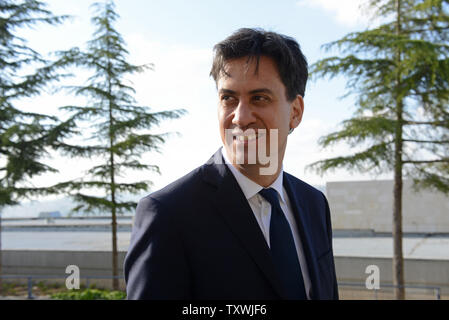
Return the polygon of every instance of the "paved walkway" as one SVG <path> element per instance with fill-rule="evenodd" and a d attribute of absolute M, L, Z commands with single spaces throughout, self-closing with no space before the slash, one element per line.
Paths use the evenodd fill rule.
<path fill-rule="evenodd" d="M 111 231 L 43 231 L 39 232 L 35 231 L 4 231 L 2 234 L 2 249 L 7 250 L 53 250 L 76 251 L 111 251 Z M 393 239 L 389 236 L 359 236 L 355 237 L 343 236 L 339 236 L 333 238 L 334 252 L 335 256 L 364 257 L 393 257 Z M 413 236 L 404 236 L 403 243 L 404 257 L 411 259 L 426 259 L 449 260 L 449 236 L 435 236 L 415 235 Z M 119 251 L 127 251 L 130 243 L 131 232 L 127 231 L 117 231 Z"/>

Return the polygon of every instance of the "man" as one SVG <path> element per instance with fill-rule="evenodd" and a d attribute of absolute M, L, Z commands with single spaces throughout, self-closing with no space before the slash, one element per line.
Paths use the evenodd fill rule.
<path fill-rule="evenodd" d="M 211 72 L 217 86 L 219 101 L 218 106 L 219 128 L 224 147 L 218 150 L 207 163 L 162 189 L 142 199 L 137 208 L 129 250 L 125 259 L 124 268 L 128 299 L 339 299 L 333 256 L 330 214 L 327 200 L 321 192 L 283 171 L 282 164 L 288 136 L 301 122 L 304 108 L 303 98 L 308 73 L 306 60 L 294 39 L 276 33 L 255 29 L 241 29 L 215 46 L 215 55 Z"/>

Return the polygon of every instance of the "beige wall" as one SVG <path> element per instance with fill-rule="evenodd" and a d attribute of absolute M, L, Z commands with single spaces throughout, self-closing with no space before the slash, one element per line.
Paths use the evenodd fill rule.
<path fill-rule="evenodd" d="M 379 298 L 390 299 L 394 299 L 392 284 L 392 258 L 363 257 L 352 257 L 336 256 L 335 261 L 338 284 L 341 298 L 346 299 L 363 299 L 367 298 L 374 299 L 376 293 L 372 290 L 368 290 L 363 286 L 369 274 L 365 273 L 367 266 L 374 265 L 379 268 L 379 279 L 380 283 Z M 404 265 L 406 292 L 407 299 L 435 299 L 437 292 L 435 289 L 439 288 L 440 299 L 449 299 L 449 260 L 406 259 L 404 259 Z M 353 283 L 361 284 L 357 291 L 360 296 L 354 295 L 348 295 L 348 290 L 353 291 L 358 287 L 347 285 Z"/>
<path fill-rule="evenodd" d="M 59 282 L 64 283 L 67 276 L 65 270 L 67 265 L 77 265 L 80 269 L 81 283 L 85 283 L 85 277 L 107 276 L 111 275 L 111 252 L 69 251 L 40 251 L 6 250 L 2 252 L 3 262 L 3 275 L 9 275 L 60 276 L 56 279 L 48 278 L 49 282 Z M 337 279 L 340 285 L 340 290 L 353 290 L 360 287 L 343 285 L 347 283 L 353 283 L 363 285 L 359 288 L 366 293 L 372 293 L 363 287 L 368 276 L 365 272 L 368 265 L 376 265 L 379 269 L 379 278 L 382 289 L 385 284 L 392 284 L 392 258 L 360 257 L 335 256 Z M 404 259 L 404 265 L 406 286 L 429 286 L 439 288 L 442 298 L 449 298 L 449 260 L 438 260 Z M 89 280 L 91 283 L 110 288 L 112 280 L 102 280 L 97 278 Z M 119 274 L 123 274 L 122 267 L 126 252 L 119 252 Z M 431 299 L 434 291 L 425 290 Z M 123 278 L 120 282 L 122 289 L 125 289 Z M 18 279 L 10 279 L 10 281 L 18 282 Z M 43 279 L 35 279 L 36 283 Z M 26 281 L 25 277 L 19 280 Z"/>
<path fill-rule="evenodd" d="M 89 284 L 95 284 L 100 287 L 112 288 L 112 280 L 103 278 L 112 276 L 112 259 L 111 252 L 101 251 L 64 251 L 10 250 L 1 251 L 3 264 L 2 269 L 2 275 L 9 275 L 24 276 L 28 275 L 42 277 L 34 279 L 35 282 L 44 281 L 63 283 L 68 276 L 65 272 L 68 265 L 75 265 L 79 267 L 80 273 L 80 282 L 86 285 L 86 277 L 89 277 Z M 126 252 L 118 252 L 118 266 L 119 276 L 123 276 L 123 264 Z M 6 279 L 15 282 L 24 282 L 27 278 Z M 124 279 L 119 280 L 120 288 L 124 290 L 125 286 Z M 44 276 L 52 276 L 47 278 Z"/>
<path fill-rule="evenodd" d="M 326 183 L 326 192 L 331 210 L 333 229 L 373 230 L 377 232 L 391 232 L 392 228 L 393 194 L 393 180 L 383 180 L 381 181 L 365 181 L 331 182 Z M 404 181 L 403 196 L 403 232 L 436 233 L 449 233 L 449 198 L 443 194 L 435 191 L 423 190 L 416 192 L 412 189 L 412 181 Z"/>

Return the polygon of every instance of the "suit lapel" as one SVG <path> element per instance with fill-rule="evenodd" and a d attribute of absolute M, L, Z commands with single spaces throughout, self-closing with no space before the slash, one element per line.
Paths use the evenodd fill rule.
<path fill-rule="evenodd" d="M 248 202 L 231 172 L 223 162 L 220 151 L 218 151 L 204 167 L 205 172 L 203 176 L 206 181 L 216 186 L 217 188 L 214 201 L 217 211 L 223 218 L 226 223 L 238 239 L 265 276 L 279 296 L 283 297 L 281 289 L 275 274 L 270 253 L 269 248 L 251 209 Z"/>
<path fill-rule="evenodd" d="M 304 252 L 312 287 L 311 299 L 317 299 L 320 287 L 319 282 L 318 267 L 316 257 L 315 247 L 313 244 L 313 230 L 308 217 L 307 206 L 302 198 L 297 196 L 298 193 L 301 194 L 301 190 L 297 190 L 297 187 L 293 186 L 293 183 L 287 174 L 284 171 L 283 184 L 287 192 L 295 218 Z"/>

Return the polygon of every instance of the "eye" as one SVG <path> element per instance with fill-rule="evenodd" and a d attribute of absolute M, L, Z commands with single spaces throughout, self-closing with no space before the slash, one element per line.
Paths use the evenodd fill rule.
<path fill-rule="evenodd" d="M 221 103 L 225 105 L 233 105 L 237 101 L 235 97 L 231 95 L 221 95 L 220 98 Z"/>
<path fill-rule="evenodd" d="M 255 95 L 254 97 L 253 95 L 253 100 L 257 102 L 268 102 L 269 100 L 269 98 L 265 96 L 261 95 Z"/>

